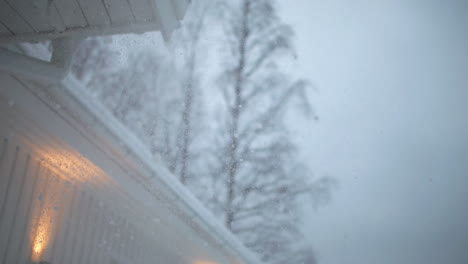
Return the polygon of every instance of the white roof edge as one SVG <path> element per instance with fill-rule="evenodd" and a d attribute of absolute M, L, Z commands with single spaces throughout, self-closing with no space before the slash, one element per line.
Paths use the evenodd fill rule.
<path fill-rule="evenodd" d="M 177 205 L 181 211 L 187 213 L 191 220 L 195 220 L 198 224 L 210 234 L 225 248 L 230 250 L 247 264 L 252 264 L 261 263 L 257 256 L 243 245 L 235 236 L 220 223 L 214 217 L 189 190 L 180 183 L 165 167 L 156 165 L 155 159 L 149 152 L 145 145 L 105 108 L 91 97 L 87 93 L 79 82 L 73 77 L 69 75 L 62 83 L 63 91 L 74 100 L 88 113 L 105 128 L 108 135 L 105 135 L 108 140 L 114 141 L 115 145 L 124 148 L 134 160 L 147 168 L 154 175 L 141 175 L 149 178 L 155 175 L 154 179 L 170 193 L 173 199 L 178 201 Z M 93 130 L 93 127 L 88 128 Z"/>
<path fill-rule="evenodd" d="M 121 25 L 117 27 L 109 25 L 105 25 L 88 27 L 84 27 L 68 28 L 60 32 L 43 32 L 39 33 L 35 32 L 24 33 L 16 35 L 12 35 L 2 36 L 0 39 L 0 44 L 14 43 L 35 41 L 36 42 L 41 41 L 52 40 L 57 38 L 77 36 L 80 37 L 85 37 L 107 35 L 130 34 L 132 33 L 137 34 L 141 34 L 146 32 L 155 31 L 163 31 L 160 26 L 154 23 L 140 23 L 136 24 Z"/>

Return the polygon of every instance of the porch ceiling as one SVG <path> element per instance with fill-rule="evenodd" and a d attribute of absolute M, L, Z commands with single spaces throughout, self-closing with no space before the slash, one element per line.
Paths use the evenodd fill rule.
<path fill-rule="evenodd" d="M 178 25 L 183 16 L 189 0 L 33 0 L 0 0 L 0 43 L 23 41 L 37 41 L 67 36 L 80 36 L 137 33 L 141 33 L 149 31 L 161 31 L 165 38 L 169 37 L 171 33 Z"/>

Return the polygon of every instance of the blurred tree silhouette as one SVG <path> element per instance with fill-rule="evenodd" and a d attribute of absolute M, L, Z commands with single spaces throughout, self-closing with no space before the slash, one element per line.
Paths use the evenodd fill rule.
<path fill-rule="evenodd" d="M 306 196 L 316 202 L 327 196 L 333 181 L 329 178 L 314 179 L 307 167 L 298 160 L 296 151 L 297 147 L 291 139 L 284 121 L 286 112 L 290 110 L 309 118 L 314 114 L 308 100 L 306 90 L 309 84 L 304 80 L 293 80 L 278 67 L 279 60 L 285 55 L 294 53 L 291 43 L 292 31 L 289 27 L 281 22 L 275 10 L 274 1 L 268 0 L 221 1 L 220 15 L 226 39 L 226 52 L 217 84 L 222 91 L 222 107 L 219 111 L 217 141 L 212 150 L 213 156 L 209 167 L 213 187 L 211 197 L 203 199 L 209 201 L 214 211 L 223 215 L 226 227 L 238 235 L 248 247 L 261 254 L 267 263 L 292 263 L 293 259 L 301 259 L 297 254 L 302 254 L 310 259 L 310 251 L 295 249 L 301 239 L 298 225 L 299 215 L 299 197 Z"/>
<path fill-rule="evenodd" d="M 290 114 L 314 119 L 315 115 L 307 97 L 308 81 L 301 79 L 294 79 L 281 69 L 281 62 L 290 55 L 294 55 L 292 44 L 293 33 L 290 27 L 282 23 L 275 9 L 275 0 L 218 0 L 214 1 L 193 1 L 180 30 L 173 36 L 170 49 L 135 50 L 131 52 L 126 64 L 116 68 L 112 59 L 117 53 L 111 46 L 109 37 L 87 39 L 77 54 L 73 68 L 74 75 L 86 85 L 113 113 L 120 120 L 144 141 L 153 155 L 160 156 L 165 164 L 180 180 L 197 195 L 202 202 L 224 221 L 225 226 L 239 237 L 247 247 L 260 254 L 266 263 L 317 263 L 313 251 L 304 243 L 299 226 L 301 201 L 316 203 L 328 198 L 333 179 L 325 177 L 315 179 L 307 166 L 300 161 L 297 153 L 298 147 L 290 136 L 285 120 Z M 208 58 L 212 58 L 217 68 L 206 68 Z M 214 37 L 217 43 L 215 48 L 206 39 Z M 218 107 L 203 107 L 212 102 Z M 207 53 L 217 55 L 209 57 Z"/>

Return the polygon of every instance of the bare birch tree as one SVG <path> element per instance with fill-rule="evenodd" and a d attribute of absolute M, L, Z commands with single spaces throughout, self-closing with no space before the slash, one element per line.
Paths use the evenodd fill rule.
<path fill-rule="evenodd" d="M 176 145 L 177 153 L 173 167 L 173 172 L 177 174 L 181 183 L 186 184 L 190 173 L 190 166 L 195 154 L 193 149 L 192 143 L 199 129 L 195 126 L 200 123 L 200 115 L 196 115 L 199 110 L 202 97 L 202 90 L 200 86 L 200 77 L 203 73 L 199 69 L 201 64 L 200 58 L 203 53 L 201 42 L 204 33 L 207 16 L 213 1 L 193 1 L 187 13 L 182 26 L 174 35 L 172 40 L 174 48 L 182 54 L 179 65 L 179 72 L 181 77 L 182 95 L 181 102 L 182 107 L 180 127 L 177 132 L 177 141 Z"/>
<path fill-rule="evenodd" d="M 225 66 L 218 83 L 223 95 L 224 115 L 220 115 L 219 135 L 214 145 L 223 147 L 214 149 L 210 168 L 212 192 L 201 195 L 214 211 L 223 215 L 226 227 L 238 235 L 248 247 L 261 254 L 264 261 L 271 263 L 289 263 L 300 254 L 305 254 L 303 250 L 297 250 L 292 245 L 301 240 L 299 229 L 297 223 L 299 219 L 299 197 L 308 196 L 313 201 L 327 196 L 332 181 L 327 178 L 315 179 L 304 164 L 297 160 L 297 147 L 290 137 L 284 121 L 289 110 L 309 116 L 314 115 L 305 93 L 309 83 L 303 80 L 292 80 L 278 68 L 278 62 L 284 55 L 294 53 L 291 44 L 292 32 L 290 28 L 282 23 L 276 13 L 273 0 L 243 0 L 227 2 L 222 16 L 226 22 L 224 27 L 228 53 Z"/>
<path fill-rule="evenodd" d="M 261 255 L 265 263 L 317 263 L 314 254 L 303 242 L 298 225 L 300 217 L 300 201 L 314 203 L 326 199 L 333 181 L 328 178 L 315 178 L 298 157 L 298 147 L 292 139 L 285 121 L 291 115 L 302 115 L 307 118 L 315 116 L 307 98 L 308 82 L 302 79 L 296 80 L 284 73 L 279 65 L 284 56 L 295 53 L 291 44 L 293 33 L 277 16 L 273 0 L 225 0 L 215 4 L 204 1 L 194 1 L 180 32 L 175 35 L 174 44 L 183 55 L 179 64 L 173 61 L 174 53 L 167 57 L 152 51 L 135 52 L 129 59 L 126 66 L 105 71 L 113 52 L 103 40 L 88 40 L 88 47 L 82 48 L 77 56 L 78 63 L 74 67 L 74 73 L 118 118 L 148 145 L 152 153 L 161 155 L 168 168 L 223 220 L 227 228 L 239 236 L 245 245 Z M 207 69 L 212 72 L 219 72 L 219 77 L 215 84 L 205 88 L 210 93 L 220 92 L 220 98 L 208 96 L 202 92 L 202 69 L 203 51 L 207 46 L 202 45 L 208 11 L 220 12 L 212 24 L 223 26 L 223 60 L 218 69 Z M 213 116 L 217 117 L 209 125 L 212 130 L 203 131 L 204 138 L 196 127 L 202 122 L 198 113 L 199 105 L 210 100 L 219 101 L 220 108 Z M 194 148 L 201 143 L 205 147 L 204 152 Z M 211 12 L 208 19 L 213 19 Z"/>
<path fill-rule="evenodd" d="M 179 80 L 172 77 L 178 74 L 169 55 L 164 49 L 137 50 L 129 53 L 129 57 L 125 59 L 126 63 L 116 66 L 117 52 L 111 48 L 111 41 L 108 37 L 102 38 L 88 38 L 81 46 L 76 56 L 73 66 L 73 72 L 76 78 L 86 86 L 90 93 L 96 96 L 113 114 L 145 143 L 153 155 L 160 155 L 168 166 L 174 163 L 176 138 L 172 136 L 177 130 L 176 126 L 179 122 L 178 113 L 182 112 L 179 103 L 181 97 Z"/>

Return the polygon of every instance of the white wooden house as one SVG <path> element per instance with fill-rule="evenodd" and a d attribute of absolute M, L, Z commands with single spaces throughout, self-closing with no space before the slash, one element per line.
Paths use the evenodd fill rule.
<path fill-rule="evenodd" d="M 182 18 L 188 1 L 178 0 L 0 0 L 0 44 L 25 41 L 53 40 L 56 49 L 50 61 L 41 61 L 0 47 L 0 264 L 30 263 L 73 264 L 150 263 L 173 264 L 236 264 L 259 263 L 255 257 L 229 232 L 147 151 L 143 145 L 104 108 L 86 95 L 79 83 L 67 74 L 73 48 L 78 44 L 77 39 L 92 35 L 160 31 L 168 37 Z"/>

